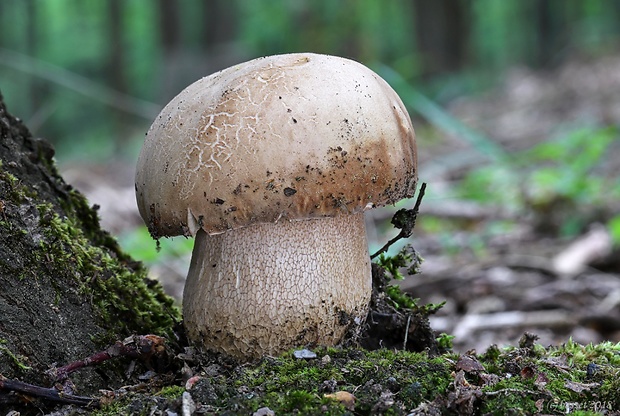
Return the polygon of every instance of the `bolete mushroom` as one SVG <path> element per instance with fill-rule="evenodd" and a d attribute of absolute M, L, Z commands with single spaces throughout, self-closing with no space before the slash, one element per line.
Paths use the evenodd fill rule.
<path fill-rule="evenodd" d="M 153 236 L 195 235 L 196 239 L 183 298 L 184 323 L 190 340 L 204 348 L 247 359 L 303 345 L 335 345 L 352 325 L 361 325 L 366 318 L 371 291 L 371 274 L 363 212 L 370 208 L 392 203 L 413 195 L 416 185 L 416 147 L 413 126 L 401 99 L 383 79 L 363 65 L 345 58 L 307 53 L 297 53 L 260 58 L 222 70 L 189 85 L 164 108 L 148 132 L 137 164 L 136 187 L 138 207 Z"/>

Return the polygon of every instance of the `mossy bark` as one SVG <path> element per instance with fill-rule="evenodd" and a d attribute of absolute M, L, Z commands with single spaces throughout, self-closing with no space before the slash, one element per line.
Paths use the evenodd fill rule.
<path fill-rule="evenodd" d="M 99 227 L 96 210 L 90 208 L 83 196 L 64 181 L 55 168 L 53 147 L 45 140 L 33 137 L 21 121 L 8 113 L 0 95 L 0 375 L 38 384 L 46 384 L 44 372 L 52 367 L 88 356 L 116 339 L 121 339 L 134 333 L 152 333 L 172 337 L 172 329 L 179 319 L 179 313 L 158 284 L 147 279 L 145 269 L 122 252 L 113 238 Z M 121 381 L 121 374 L 111 366 L 99 371 L 83 371 L 73 379 L 82 394 L 88 394 Z"/>

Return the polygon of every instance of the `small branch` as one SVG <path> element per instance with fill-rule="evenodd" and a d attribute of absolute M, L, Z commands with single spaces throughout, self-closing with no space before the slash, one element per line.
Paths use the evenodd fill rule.
<path fill-rule="evenodd" d="M 50 374 L 55 381 L 64 381 L 70 374 L 79 369 L 85 367 L 99 364 L 112 358 L 121 357 L 148 359 L 154 355 L 160 355 L 164 350 L 164 338 L 154 335 L 144 335 L 142 336 L 131 336 L 122 341 L 118 341 L 113 345 L 109 347 L 105 350 L 94 354 L 82 360 L 76 361 L 59 368 L 50 370 Z"/>
<path fill-rule="evenodd" d="M 403 350 L 407 351 L 407 345 L 409 329 L 410 328 L 411 314 L 408 314 L 407 324 L 406 325 L 404 339 L 403 346 Z"/>
<path fill-rule="evenodd" d="M 96 398 L 67 394 L 54 388 L 47 388 L 34 385 L 15 380 L 7 379 L 0 375 L 0 391 L 3 390 L 10 391 L 55 402 L 66 404 L 72 404 L 85 407 L 94 408 L 98 408 L 100 404 L 98 399 Z"/>
<path fill-rule="evenodd" d="M 543 391 L 522 390 L 515 388 L 507 388 L 499 390 L 483 392 L 485 396 L 494 396 L 502 394 L 511 395 L 518 394 L 523 396 L 527 395 L 538 396 L 550 396 Z"/>
<path fill-rule="evenodd" d="M 395 213 L 391 221 L 392 224 L 397 228 L 401 230 L 397 236 L 390 240 L 379 250 L 371 256 L 371 260 L 385 252 L 396 242 L 401 239 L 410 237 L 414 229 L 422 199 L 425 193 L 426 183 L 422 183 L 418 195 L 414 208 L 409 210 L 405 209 L 401 209 Z"/>

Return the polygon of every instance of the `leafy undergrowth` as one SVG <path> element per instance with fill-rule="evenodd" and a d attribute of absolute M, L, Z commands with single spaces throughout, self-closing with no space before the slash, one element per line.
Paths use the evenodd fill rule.
<path fill-rule="evenodd" d="M 575 129 L 514 154 L 508 159 L 474 169 L 467 173 L 456 191 L 463 198 L 485 204 L 494 204 L 509 212 L 519 213 L 518 218 L 530 218 L 540 235 L 555 235 L 567 237 L 578 235 L 592 222 L 605 223 L 616 243 L 620 242 L 620 217 L 617 213 L 617 201 L 620 194 L 620 181 L 612 165 L 614 151 L 618 145 L 618 126 L 607 126 Z"/>
<path fill-rule="evenodd" d="M 431 358 L 426 352 L 399 351 L 384 349 L 370 351 L 354 348 L 323 348 L 314 350 L 315 358 L 296 358 L 293 351 L 278 357 L 267 357 L 255 364 L 235 365 L 222 359 L 205 361 L 186 387 L 167 387 L 158 394 L 149 396 L 133 393 L 95 414 L 165 414 L 169 412 L 181 413 L 184 406 L 201 414 L 273 414 L 328 415 L 413 414 L 577 414 L 620 414 L 620 399 L 617 393 L 620 389 L 620 344 L 605 344 L 582 346 L 570 341 L 561 346 L 546 348 L 534 342 L 536 337 L 526 333 L 517 347 L 502 349 L 492 346 L 483 355 L 472 352 L 459 356 L 448 352 Z"/>

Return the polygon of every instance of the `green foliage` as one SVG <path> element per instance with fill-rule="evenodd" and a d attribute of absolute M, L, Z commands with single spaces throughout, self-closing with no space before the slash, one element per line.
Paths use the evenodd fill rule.
<path fill-rule="evenodd" d="M 494 163 L 472 171 L 466 176 L 459 189 L 462 198 L 475 200 L 484 203 L 493 203 L 514 212 L 528 212 L 543 219 L 550 215 L 557 215 L 563 211 L 570 211 L 574 214 L 560 217 L 558 227 L 561 234 L 568 235 L 578 233 L 588 219 L 583 216 L 620 197 L 620 179 L 600 169 L 608 159 L 610 146 L 618 144 L 618 129 L 614 127 L 596 127 L 579 129 L 565 133 L 555 140 L 543 142 L 527 150 L 515 154 L 510 162 Z M 609 227 L 612 231 L 616 223 L 612 220 Z"/>
<path fill-rule="evenodd" d="M 608 221 L 607 226 L 607 227 L 610 232 L 613 243 L 616 247 L 620 246 L 620 215 L 616 215 Z"/>
<path fill-rule="evenodd" d="M 411 309 L 416 308 L 418 303 L 419 299 L 411 297 L 409 294 L 403 292 L 398 285 L 389 285 L 385 288 L 385 292 L 394 304 L 392 305 L 398 309 L 402 308 Z"/>
<path fill-rule="evenodd" d="M 400 269 L 407 266 L 412 259 L 411 255 L 403 249 L 397 254 L 393 256 L 389 256 L 384 253 L 380 254 L 376 262 L 387 271 L 393 279 L 399 280 L 403 280 L 405 278 L 400 271 Z"/>
<path fill-rule="evenodd" d="M 382 253 L 377 258 L 377 264 L 381 266 L 387 273 L 385 285 L 385 292 L 395 308 L 414 309 L 425 315 L 430 315 L 435 313 L 445 305 L 445 302 L 434 304 L 418 305 L 419 299 L 413 297 L 407 293 L 403 292 L 398 285 L 393 284 L 389 284 L 392 279 L 397 280 L 401 280 L 405 278 L 400 270 L 406 268 L 408 275 L 413 275 L 418 273 L 423 259 L 415 249 L 411 245 L 407 244 L 396 254 L 392 256 Z"/>
<path fill-rule="evenodd" d="M 401 280 L 405 278 L 399 269 L 406 268 L 408 275 L 413 275 L 419 273 L 419 268 L 424 259 L 419 254 L 410 244 L 406 244 L 397 254 L 391 256 L 384 253 L 380 254 L 377 259 L 377 263 L 389 273 L 392 279 Z"/>
<path fill-rule="evenodd" d="M 362 0 L 345 3 L 329 1 L 295 2 L 277 0 L 269 2 L 238 2 L 242 22 L 239 40 L 245 47 L 261 54 L 273 54 L 296 51 L 310 51 L 348 56 L 352 45 L 358 47 L 359 59 L 370 60 L 380 57 L 396 59 L 407 62 L 412 60 L 411 52 L 414 48 L 414 38 L 403 35 L 409 32 L 410 23 L 408 17 L 411 6 L 396 2 L 378 3 L 373 0 Z M 291 36 L 281 36 L 284 32 Z"/>
<path fill-rule="evenodd" d="M 407 245 L 400 250 L 396 255 L 390 256 L 385 253 L 380 254 L 377 259 L 377 263 L 389 274 L 388 278 L 386 282 L 385 292 L 396 308 L 404 308 L 411 309 L 416 308 L 418 299 L 413 298 L 408 294 L 403 292 L 398 285 L 388 284 L 391 279 L 400 280 L 405 279 L 400 269 L 410 266 L 407 273 L 417 270 L 421 258 L 411 246 Z M 411 265 L 413 259 L 415 254 L 415 264 Z"/>
<path fill-rule="evenodd" d="M 615 197 L 620 196 L 620 182 L 615 178 L 610 178 L 598 172 L 597 168 L 604 159 L 611 144 L 618 140 L 618 128 L 614 126 L 609 127 L 577 129 L 568 133 L 559 140 L 540 143 L 520 156 L 523 165 L 534 163 L 538 167 L 531 172 L 525 191 L 528 199 L 536 203 L 547 203 L 551 199 L 560 197 L 567 198 L 576 202 L 597 203 L 609 196 Z"/>
<path fill-rule="evenodd" d="M 514 166 L 501 163 L 499 164 L 492 164 L 475 169 L 468 173 L 460 185 L 457 191 L 458 195 L 462 198 L 477 201 L 483 203 L 495 203 L 513 210 L 522 208 L 523 202 L 520 194 L 521 188 L 521 182 L 527 183 L 527 180 L 520 180 Z"/>
<path fill-rule="evenodd" d="M 456 337 L 445 333 L 441 333 L 436 339 L 437 339 L 438 346 L 441 351 L 448 351 L 452 350 L 453 346 L 453 339 Z"/>

